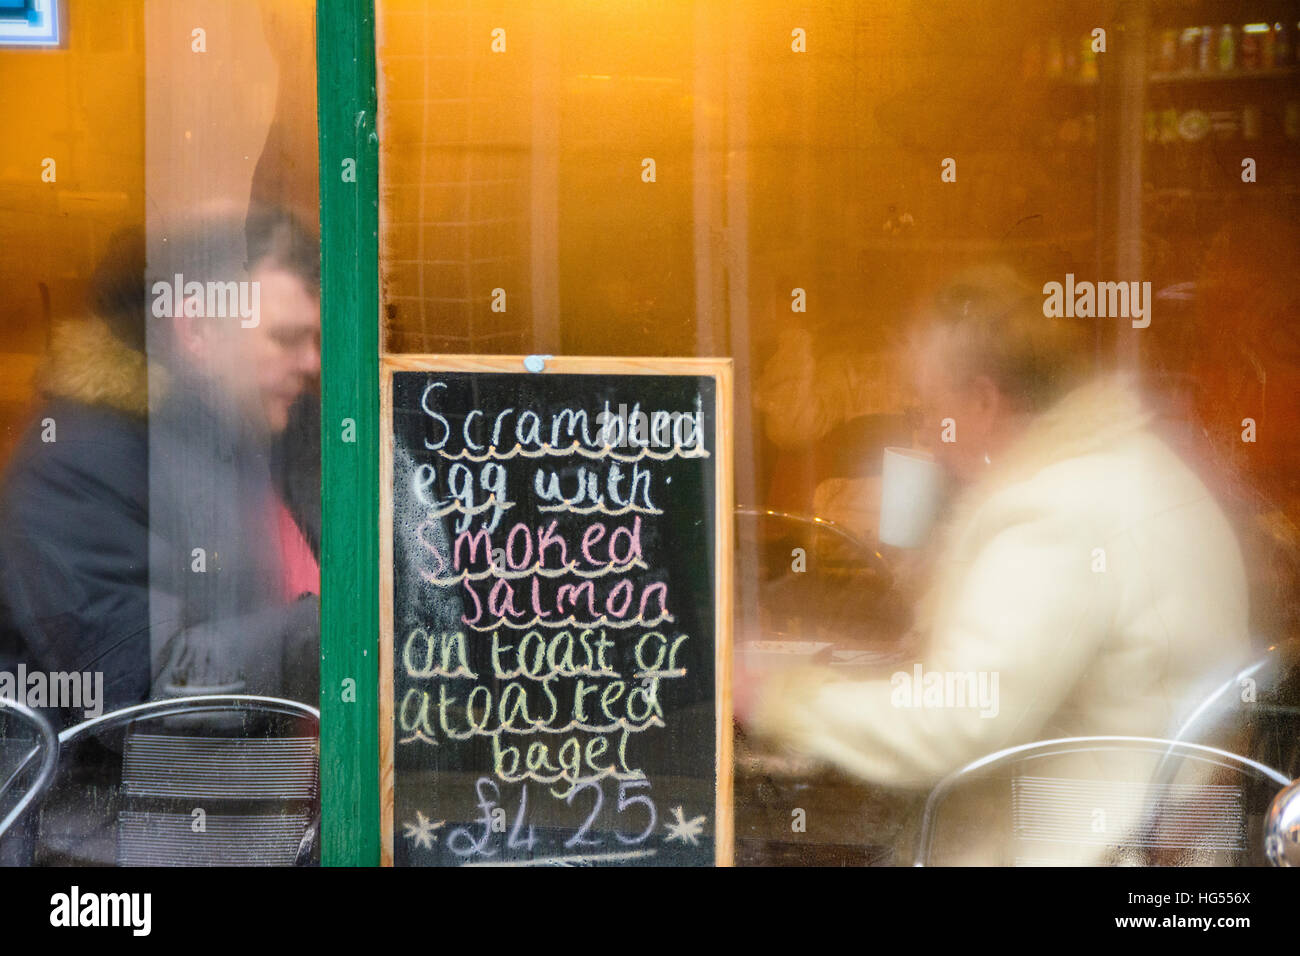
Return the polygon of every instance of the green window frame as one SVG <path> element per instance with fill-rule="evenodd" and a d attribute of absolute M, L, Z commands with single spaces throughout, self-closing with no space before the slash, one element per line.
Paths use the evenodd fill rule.
<path fill-rule="evenodd" d="M 324 866 L 377 866 L 380 858 L 378 723 L 378 439 L 379 417 L 378 150 L 374 0 L 317 0 L 317 70 L 322 278 L 322 400 L 321 689 L 321 859 Z"/>

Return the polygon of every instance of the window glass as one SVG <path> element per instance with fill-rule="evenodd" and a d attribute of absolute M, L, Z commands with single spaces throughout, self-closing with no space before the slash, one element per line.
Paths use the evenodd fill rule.
<path fill-rule="evenodd" d="M 387 352 L 728 356 L 735 361 L 737 861 L 911 864 L 939 780 L 986 755 L 1055 738 L 1126 735 L 1217 747 L 1296 776 L 1294 655 L 1299 575 L 1295 454 L 1297 189 L 1296 15 L 1288 4 L 1260 2 L 1248 20 L 1207 3 L 1071 4 L 1068 11 L 1002 0 L 967 3 L 555 3 L 540 7 L 382 0 L 377 5 L 381 133 L 381 312 Z M 1136 806 L 1172 822 L 1217 785 L 1240 799 L 1239 838 L 1216 844 L 1208 822 L 1161 861 L 1259 862 L 1259 809 L 1272 784 L 1223 764 L 1186 762 L 1166 778 L 1151 755 L 1097 747 L 1048 761 L 1011 753 L 988 774 L 961 780 L 933 818 L 935 859 L 998 863 L 1147 861 Z M 1056 808 L 1085 786 L 1090 817 L 1061 844 L 1024 833 L 1015 802 L 1035 777 L 1053 782 L 1046 803 Z"/>
<path fill-rule="evenodd" d="M 295 862 L 314 855 L 310 831 L 318 810 L 317 723 L 319 640 L 319 235 L 316 169 L 314 3 L 304 0 L 246 3 L 89 0 L 63 12 L 61 47 L 0 51 L 6 97 L 0 182 L 8 211 L 0 225 L 2 316 L 4 484 L 0 494 L 1 672 L 24 676 L 20 692 L 69 737 L 54 785 L 40 806 L 1 841 L 8 861 L 67 864 Z M 203 695 L 259 695 L 284 701 L 270 706 L 229 700 L 216 709 L 192 700 Z"/>

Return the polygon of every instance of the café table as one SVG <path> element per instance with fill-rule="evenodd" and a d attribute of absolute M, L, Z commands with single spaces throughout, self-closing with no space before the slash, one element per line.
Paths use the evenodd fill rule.
<path fill-rule="evenodd" d="M 738 722 L 734 726 L 735 864 L 742 866 L 880 866 L 910 865 L 914 828 L 926 795 L 880 787 L 855 778 L 834 768 L 787 751 L 751 734 Z M 885 644 L 869 639 L 841 639 L 820 655 L 832 669 L 840 667 L 881 676 L 911 660 L 909 645 L 900 639 Z"/>

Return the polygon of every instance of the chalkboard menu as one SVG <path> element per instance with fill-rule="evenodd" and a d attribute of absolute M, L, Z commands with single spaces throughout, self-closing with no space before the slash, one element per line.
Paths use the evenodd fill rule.
<path fill-rule="evenodd" d="M 389 356 L 383 360 L 381 671 L 381 783 L 386 862 L 397 865 L 707 865 L 730 863 L 732 835 L 729 675 L 731 569 L 730 360 Z"/>

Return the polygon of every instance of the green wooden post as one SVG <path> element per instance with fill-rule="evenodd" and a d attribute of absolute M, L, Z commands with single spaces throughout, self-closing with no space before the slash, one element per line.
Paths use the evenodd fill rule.
<path fill-rule="evenodd" d="M 321 712 L 322 864 L 327 865 L 377 865 L 379 861 L 378 726 L 378 344 L 378 152 L 373 0 L 317 0 L 317 54 L 322 266 L 322 497 Z"/>

